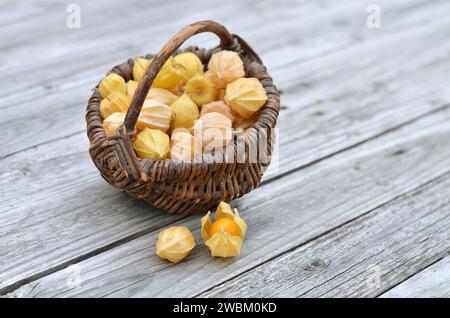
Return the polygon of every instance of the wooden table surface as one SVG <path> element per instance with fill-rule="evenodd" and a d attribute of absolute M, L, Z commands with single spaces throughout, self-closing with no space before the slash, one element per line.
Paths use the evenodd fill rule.
<path fill-rule="evenodd" d="M 378 0 L 376 9 L 368 5 L 374 1 L 272 1 L 250 0 L 228 1 L 128 1 L 77 1 L 80 9 L 80 29 L 72 26 L 69 2 L 46 1 L 0 1 L 0 121 L 2 126 L 0 157 L 0 295 L 12 297 L 252 297 L 363 297 L 450 296 L 450 15 L 449 0 Z M 261 187 L 231 204 L 239 208 L 249 228 L 240 256 L 232 259 L 213 259 L 199 237 L 200 215 L 188 217 L 171 215 L 132 198 L 105 183 L 90 160 L 84 120 L 85 107 L 92 88 L 111 67 L 131 57 L 157 51 L 173 34 L 188 23 L 208 19 L 216 20 L 246 39 L 261 56 L 282 93 L 278 158 L 264 177 Z M 197 238 L 197 246 L 183 263 L 173 265 L 155 256 L 155 243 L 160 230 L 170 225 L 187 225 Z M 210 48 L 218 43 L 213 35 L 199 35 L 188 42 Z M 380 8 L 380 28 L 367 23 Z"/>

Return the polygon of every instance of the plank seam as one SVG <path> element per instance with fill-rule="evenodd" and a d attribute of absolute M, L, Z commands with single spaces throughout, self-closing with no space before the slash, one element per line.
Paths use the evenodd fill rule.
<path fill-rule="evenodd" d="M 301 297 L 307 294 L 313 290 L 338 277 L 347 272 L 352 268 L 375 256 L 377 256 L 383 251 L 381 251 L 353 265 L 337 275 L 333 276 L 333 278 L 327 280 L 327 281 L 312 288 L 311 288 L 297 297 Z M 324 292 L 318 296 L 319 298 L 323 297 L 327 294 L 334 290 L 353 279 L 363 274 L 362 273 L 358 273 L 348 278 L 343 282 Z M 393 271 L 403 266 L 412 260 L 416 259 L 420 255 L 415 255 L 394 268 L 390 270 Z M 432 213 L 437 211 L 449 205 L 445 204 L 438 207 L 432 211 Z M 409 225 L 418 221 L 423 218 L 418 218 L 404 225 Z M 439 220 L 428 225 L 428 226 L 432 226 L 443 219 L 439 219 Z M 423 270 L 419 270 L 415 273 L 411 275 L 414 276 Z M 446 173 L 445 173 L 438 178 L 444 177 Z M 378 295 L 374 297 L 378 297 Z M 429 265 L 425 266 L 428 267 Z M 391 287 L 388 288 L 391 289 Z"/>
<path fill-rule="evenodd" d="M 283 252 L 273 256 L 266 260 L 242 272 L 237 275 L 232 277 L 193 296 L 191 297 L 195 298 L 212 290 L 217 287 L 222 285 L 242 275 L 255 269 L 280 257 L 306 245 L 326 235 L 334 232 L 340 228 L 345 226 L 367 216 L 368 215 L 385 206 L 388 205 L 406 195 L 413 193 L 426 186 L 447 175 L 450 175 L 450 169 L 436 177 L 422 184 L 387 201 L 354 218 L 342 223 L 339 225 L 321 233 L 311 238 L 300 244 L 290 248 Z M 378 295 L 374 297 L 380 297 Z"/>
<path fill-rule="evenodd" d="M 101 254 L 122 245 L 174 223 L 183 220 L 189 216 L 183 216 L 158 227 L 145 229 L 105 245 L 86 253 L 66 261 L 60 264 L 17 281 L 0 289 L 0 296 L 10 293 L 24 285 L 32 282 L 61 270 L 68 266 L 88 259 Z M 450 104 L 444 104 L 443 106 L 423 114 L 410 120 L 388 129 L 380 133 L 365 139 L 350 146 L 346 147 L 293 169 L 287 171 L 277 176 L 262 181 L 261 186 L 280 179 L 288 175 L 309 167 L 322 161 L 354 148 L 402 128 L 424 118 L 445 110 L 449 108 Z M 322 233 L 315 237 L 289 249 L 241 273 L 226 280 L 220 284 L 214 286 L 192 297 L 196 297 L 232 279 L 266 263 L 282 255 L 292 251 L 299 247 L 333 231 L 347 224 L 400 197 L 409 192 L 408 191 L 388 201 L 361 215 Z M 435 180 L 436 178 L 413 189 L 414 190 Z M 446 175 L 447 172 L 439 176 Z M 63 139 L 68 137 L 58 139 Z"/>
<path fill-rule="evenodd" d="M 80 134 L 85 132 L 87 130 L 80 130 L 82 131 L 78 131 L 56 138 L 47 140 L 40 143 L 35 144 L 31 146 L 20 149 L 8 154 L 1 157 L 0 156 L 0 161 L 2 160 L 18 154 L 22 152 L 28 151 L 44 145 L 52 143 L 57 141 L 66 139 Z"/>
<path fill-rule="evenodd" d="M 424 267 L 420 270 L 410 275 L 404 279 L 395 284 L 391 286 L 387 289 L 376 295 L 375 296 L 374 298 L 378 298 L 383 296 L 385 294 L 391 290 L 407 281 L 417 275 L 424 271 L 430 267 L 441 261 L 445 258 L 449 256 L 450 256 L 450 250 L 447 254 L 437 259 L 426 266 Z"/>
<path fill-rule="evenodd" d="M 309 167 L 322 161 L 328 159 L 337 155 L 341 153 L 345 152 L 386 135 L 411 124 L 415 123 L 417 121 L 445 110 L 449 108 L 450 104 L 445 104 L 440 107 L 425 113 L 417 117 L 411 119 L 398 125 L 392 127 L 379 133 L 348 146 L 324 156 L 292 169 L 285 172 L 262 181 L 260 184 L 261 186 L 270 182 L 278 180 L 290 174 Z"/>
<path fill-rule="evenodd" d="M 73 264 L 75 264 L 105 252 L 134 240 L 150 233 L 158 230 L 169 225 L 177 222 L 187 217 L 180 217 L 173 220 L 166 224 L 153 228 L 148 228 L 122 238 L 98 248 L 86 253 L 66 261 L 58 265 L 56 265 L 44 271 L 39 272 L 2 288 L 0 290 L 0 297 L 14 291 L 24 285 L 32 282 L 49 275 L 53 273 L 61 270 Z"/>

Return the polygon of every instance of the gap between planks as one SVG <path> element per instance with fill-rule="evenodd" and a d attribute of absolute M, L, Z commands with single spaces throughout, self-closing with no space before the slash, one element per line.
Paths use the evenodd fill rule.
<path fill-rule="evenodd" d="M 428 125 L 433 123 L 433 121 L 430 121 L 426 119 L 424 119 L 424 122 L 420 122 L 422 123 L 418 126 L 423 126 L 427 127 Z M 408 192 L 410 192 L 411 188 L 408 191 L 408 189 L 404 191 L 399 191 L 397 196 L 393 196 L 396 197 L 400 195 Z M 412 188 L 412 189 L 416 189 L 426 183 L 425 182 L 423 183 L 418 183 L 418 185 L 413 187 Z M 411 130 L 414 131 L 413 127 L 405 127 L 408 128 L 405 132 L 406 136 L 407 135 L 409 134 L 407 132 Z M 398 134 L 396 133 L 397 136 L 403 136 L 403 133 Z M 253 208 L 258 210 L 258 206 L 254 206 Z M 418 143 L 420 143 L 423 141 L 421 140 L 417 140 Z M 421 136 L 420 132 L 419 134 L 418 132 L 418 136 Z M 264 189 L 265 191 L 267 187 L 263 187 Z M 340 161 L 343 161 L 343 158 L 341 158 Z M 382 142 L 380 143 L 382 144 L 386 141 Z M 386 136 L 384 136 L 385 138 L 383 139 L 386 139 Z M 444 172 L 447 173 L 448 173 L 448 171 Z M 390 201 L 392 200 L 388 200 L 386 201 Z M 340 225 L 340 222 L 339 224 L 336 225 Z M 430 131 L 429 135 L 431 133 Z M 447 111 L 446 114 L 448 113 Z M 443 174 L 438 174 L 441 175 Z M 371 210 L 373 209 L 368 209 Z"/>
<path fill-rule="evenodd" d="M 399 282 L 394 281 L 392 285 L 383 288 L 382 286 L 377 287 L 380 291 L 371 292 L 367 290 L 357 290 L 359 281 L 351 283 L 360 272 L 330 288 L 318 293 L 313 291 L 327 285 L 331 285 L 340 276 L 346 275 L 356 267 L 369 263 L 368 258 L 377 258 L 377 254 L 365 251 L 368 256 L 361 261 L 346 264 L 345 252 L 341 242 L 351 243 L 345 240 L 345 236 L 349 233 L 356 236 L 356 244 L 365 244 L 358 241 L 361 232 L 369 232 L 381 226 L 377 223 L 372 224 L 373 220 L 385 219 L 389 212 L 403 206 L 408 206 L 409 202 L 423 199 L 425 206 L 430 199 L 430 193 L 435 194 L 442 184 L 450 184 L 450 171 L 447 172 L 353 219 L 338 226 L 264 262 L 253 267 L 240 274 L 195 295 L 195 297 L 239 297 L 244 294 L 254 297 L 320 297 L 329 296 L 336 289 L 346 289 L 349 294 L 335 293 L 330 296 L 347 297 L 376 297 L 384 293 L 428 268 L 442 259 L 445 252 L 445 247 L 433 257 L 424 261 L 426 265 L 405 274 L 406 279 L 401 278 Z M 445 211 L 449 205 L 448 200 L 439 203 L 439 199 L 434 198 L 432 203 L 439 205 L 434 210 L 423 215 L 417 220 L 413 219 L 412 224 L 418 223 L 425 216 L 434 212 L 440 215 L 439 211 Z M 309 278 L 304 265 L 309 262 L 317 264 L 317 274 L 311 274 Z M 297 283 L 297 285 L 283 286 L 282 277 L 289 277 L 291 271 L 299 274 L 288 283 Z M 319 280 L 319 276 L 326 280 L 319 284 L 314 280 Z M 403 267 L 411 260 L 407 259 L 404 263 L 396 267 Z M 338 253 L 333 254 L 332 250 L 340 250 L 342 255 Z M 270 287 L 262 286 L 258 288 L 263 281 Z M 402 227 L 411 228 L 410 224 L 406 223 Z M 389 278 L 383 278 L 384 284 L 388 283 Z M 386 266 L 382 263 L 375 263 L 380 267 Z M 426 228 L 427 222 L 421 222 L 422 225 Z M 386 251 L 387 247 L 383 246 L 382 252 Z M 417 252 L 412 259 L 419 257 Z M 353 295 L 349 293 L 353 286 Z M 391 233 L 384 233 L 384 238 Z M 359 254 L 355 247 L 354 254 Z M 311 286 L 306 290 L 309 281 Z M 339 266 L 346 267 L 344 271 Z M 330 278 L 329 272 L 334 273 Z M 394 233 L 398 235 L 394 226 Z M 396 271 L 394 267 L 390 272 Z M 275 273 L 274 267 L 279 273 Z M 300 268 L 304 271 L 299 273 Z"/>
<path fill-rule="evenodd" d="M 155 228 L 148 228 L 128 236 L 84 254 L 66 261 L 45 271 L 40 272 L 18 281 L 15 283 L 0 289 L 0 295 L 5 295 L 24 285 L 39 279 L 43 277 L 58 271 L 72 264 L 77 263 L 110 250 L 116 247 L 127 243 L 138 238 L 187 218 L 189 216 L 182 216 L 172 220 L 169 222 Z M 415 122 L 421 119 L 432 115 L 448 108 L 448 105 L 445 106 L 408 121 L 374 136 L 366 139 L 348 147 L 342 149 L 336 152 L 294 169 L 285 172 L 281 175 L 264 180 L 261 185 L 266 185 L 281 178 L 306 168 L 344 152 L 385 135 Z M 320 235 L 322 235 L 332 231 L 332 229 Z"/>
<path fill-rule="evenodd" d="M 41 133 L 40 131 L 37 135 L 37 137 L 35 134 L 31 134 L 30 138 L 29 138 L 26 140 L 30 140 L 34 141 L 36 139 L 37 144 L 42 144 L 44 143 L 40 142 L 39 141 Z M 20 144 L 24 142 L 25 141 L 19 140 L 12 145 L 8 145 L 13 148 L 11 150 L 13 151 L 18 148 Z M 63 121 L 65 120 L 63 116 L 60 114 L 61 110 L 57 109 L 53 112 L 59 117 L 61 117 L 61 118 L 58 119 Z M 22 125 L 23 125 L 23 122 L 19 122 L 21 123 L 12 123 L 11 126 L 11 130 L 19 129 L 19 128 L 15 126 Z M 32 130 L 29 131 L 31 131 L 35 129 L 44 130 L 44 135 L 45 133 L 45 129 L 48 129 L 48 126 L 47 128 L 43 127 L 39 127 L 41 126 L 39 125 L 35 127 L 28 127 Z M 61 125 L 61 126 L 66 128 L 71 126 L 74 123 L 71 121 L 66 124 L 68 125 Z M 414 25 L 421 27 L 421 24 L 419 23 L 414 23 Z M 375 37 L 378 38 L 376 39 L 383 38 L 383 36 L 381 33 L 379 37 Z M 392 36 L 391 32 L 395 32 L 399 31 L 399 30 L 395 30 L 390 32 L 390 36 Z M 25 144 L 23 149 L 29 149 L 29 145 L 27 148 Z M 40 116 L 39 113 L 34 114 L 39 117 Z M 49 102 L 45 103 L 42 105 L 50 104 L 48 103 Z M 53 133 L 49 134 L 52 136 L 55 134 Z M 416 16 L 413 20 L 416 19 L 417 21 L 417 18 Z M 53 140 L 55 140 L 56 139 L 49 137 Z M 404 28 L 400 28 L 402 31 Z M 72 114 L 72 111 L 70 111 L 70 114 Z M 436 8 L 431 7 L 435 10 Z M 276 68 L 273 70 L 276 71 Z M 79 90 L 79 89 L 80 88 L 76 89 Z M 32 99 L 35 100 L 35 98 Z M 5 148 L 8 149 L 8 147 Z M 18 151 L 14 152 L 17 153 L 17 152 Z M 4 155 L 3 159 L 5 157 Z"/>
<path fill-rule="evenodd" d="M 445 256 L 431 263 L 422 270 L 414 275 L 412 275 L 377 296 L 383 298 L 406 298 L 417 297 L 424 298 L 433 297 L 446 298 L 450 297 L 450 256 Z"/>
<path fill-rule="evenodd" d="M 416 97 L 417 97 L 417 96 L 416 95 Z M 420 116 L 419 115 L 419 117 L 420 117 Z"/>

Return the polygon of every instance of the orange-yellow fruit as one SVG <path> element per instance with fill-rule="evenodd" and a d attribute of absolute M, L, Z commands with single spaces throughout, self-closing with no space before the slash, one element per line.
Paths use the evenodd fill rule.
<path fill-rule="evenodd" d="M 209 103 L 215 100 L 217 94 L 217 90 L 216 86 L 213 81 L 212 81 L 202 74 L 196 74 L 188 81 L 184 87 L 184 90 L 194 102 L 198 106 Z"/>
<path fill-rule="evenodd" d="M 228 233 L 232 236 L 240 236 L 241 234 L 240 230 L 237 224 L 232 220 L 228 218 L 223 218 L 216 220 L 212 225 L 210 231 L 210 235 L 212 236 L 216 233 L 220 231 Z"/>

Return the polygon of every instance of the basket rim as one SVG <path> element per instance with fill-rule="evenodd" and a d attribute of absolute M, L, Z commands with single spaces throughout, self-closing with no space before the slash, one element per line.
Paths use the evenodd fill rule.
<path fill-rule="evenodd" d="M 271 129 L 275 127 L 278 116 L 280 102 L 274 103 L 278 105 L 278 110 L 273 123 L 262 123 L 261 116 L 267 108 L 270 102 L 271 97 L 279 98 L 279 93 L 274 84 L 268 72 L 266 70 L 262 79 L 258 78 L 267 94 L 268 98 L 264 105 L 260 108 L 258 118 L 251 126 L 246 129 L 238 136 L 233 136 L 233 141 L 223 148 L 212 152 L 204 153 L 195 157 L 190 161 L 179 160 L 170 158 L 162 159 L 144 158 L 136 157 L 138 162 L 143 166 L 148 163 L 161 162 L 165 162 L 177 165 L 181 164 L 206 164 L 208 165 L 221 164 L 207 159 L 216 156 L 224 156 L 229 151 L 236 146 L 239 139 L 245 140 L 255 134 L 259 128 Z M 132 69 L 135 58 L 151 58 L 156 54 L 148 53 L 148 54 L 131 58 L 125 62 L 117 65 L 108 71 L 106 75 L 113 73 L 122 77 L 125 81 L 134 80 L 133 78 L 127 79 L 117 71 L 122 64 L 129 64 Z M 251 64 L 266 69 L 266 68 L 258 56 L 243 56 L 242 52 L 237 52 L 242 60 L 247 59 L 252 59 L 249 63 L 244 63 L 244 68 L 247 76 L 248 66 Z M 171 55 L 175 56 L 180 53 L 191 52 L 198 56 L 197 52 L 207 49 L 196 46 L 189 46 L 183 49 L 179 49 Z M 103 126 L 104 119 L 101 115 L 102 129 L 105 136 L 105 141 L 118 139 L 117 135 L 113 136 L 107 136 Z M 98 108 L 100 105 L 102 98 L 98 90 L 99 82 L 95 87 L 91 98 L 97 96 L 99 99 Z M 217 46 L 209 50 L 212 54 L 226 49 Z M 201 63 L 206 67 L 210 57 Z M 197 162 L 194 158 L 201 158 L 201 162 Z M 263 79 L 266 83 L 266 86 L 262 81 Z M 271 87 L 274 89 L 267 89 Z"/>
<path fill-rule="evenodd" d="M 86 109 L 87 134 L 89 139 L 89 154 L 101 175 L 108 183 L 136 198 L 144 200 L 152 205 L 162 208 L 171 213 L 186 213 L 190 214 L 204 211 L 219 201 L 229 201 L 240 197 L 253 190 L 260 182 L 266 168 L 270 163 L 274 140 L 273 135 L 280 109 L 279 93 L 265 67 L 253 54 L 245 54 L 244 50 L 236 50 L 243 62 L 247 77 L 255 77 L 260 81 L 266 92 L 268 99 L 260 110 L 260 114 L 257 121 L 240 135 L 233 138 L 233 142 L 218 151 L 199 155 L 199 160 L 186 161 L 171 159 L 158 160 L 150 158 L 139 158 L 133 148 L 131 138 L 134 134 L 128 133 L 123 123 L 113 136 L 107 136 L 103 124 L 103 118 L 100 113 L 100 96 L 97 84 L 92 93 Z M 204 66 L 213 53 L 224 49 L 220 45 L 207 50 L 196 46 L 190 46 L 172 53 L 192 52 L 198 55 Z M 125 62 L 114 67 L 107 74 L 116 73 L 127 81 L 132 79 L 132 68 L 135 58 L 130 58 Z M 265 137 L 267 141 L 264 147 L 269 158 L 253 157 L 251 146 L 257 146 L 257 140 L 261 135 L 258 128 L 266 128 Z M 227 160 L 226 155 L 234 155 L 235 160 Z M 154 54 L 148 54 L 143 57 L 151 58 Z M 254 148 L 259 153 L 259 149 Z"/>
<path fill-rule="evenodd" d="M 86 107 L 87 134 L 89 139 L 89 154 L 101 175 L 108 183 L 132 196 L 173 213 L 191 214 L 205 211 L 220 201 L 229 201 L 245 195 L 259 185 L 266 168 L 270 163 L 275 140 L 274 135 L 280 108 L 280 100 L 279 93 L 262 61 L 249 44 L 237 35 L 229 33 L 224 26 L 212 21 L 200 21 L 187 26 L 172 37 L 155 56 L 155 63 L 145 71 L 144 81 L 139 82 L 137 91 L 126 114 L 124 124 L 118 127 L 115 135 L 108 137 L 104 128 L 100 108 L 101 97 L 98 88 L 99 84 L 95 87 Z M 257 78 L 263 86 L 268 98 L 265 104 L 261 107 L 257 121 L 238 136 L 233 136 L 233 142 L 218 150 L 197 156 L 199 160 L 186 161 L 170 159 L 158 160 L 151 158 L 139 159 L 133 148 L 132 139 L 136 132 L 134 125 L 138 117 L 147 92 L 158 72 L 169 57 L 182 52 L 193 52 L 199 57 L 203 65 L 207 64 L 212 54 L 221 50 L 229 50 L 238 53 L 244 64 L 245 76 Z M 219 45 L 210 49 L 199 48 L 195 46 L 190 46 L 181 50 L 177 49 L 190 37 L 201 32 L 211 32 L 216 34 L 221 40 Z M 132 70 L 134 59 L 129 60 L 112 68 L 107 74 L 114 73 L 122 77 L 126 81 L 133 79 Z M 266 143 L 260 145 L 261 136 Z M 154 54 L 146 54 L 148 59 Z"/>

